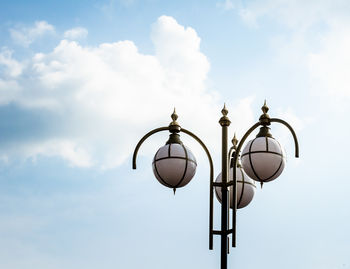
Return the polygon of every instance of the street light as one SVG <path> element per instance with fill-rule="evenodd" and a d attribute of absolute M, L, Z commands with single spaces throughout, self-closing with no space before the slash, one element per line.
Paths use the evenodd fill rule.
<path fill-rule="evenodd" d="M 159 182 L 167 187 L 172 188 L 175 194 L 176 189 L 185 186 L 194 177 L 197 165 L 194 155 L 180 140 L 180 132 L 187 134 L 196 140 L 202 147 L 206 153 L 209 161 L 210 171 L 209 244 L 209 249 L 213 250 L 213 235 L 221 235 L 221 269 L 227 269 L 227 257 L 229 245 L 229 235 L 232 234 L 232 247 L 236 247 L 236 210 L 248 205 L 253 198 L 255 191 L 254 181 L 259 181 L 262 187 L 264 183 L 276 179 L 283 171 L 285 164 L 285 156 L 279 142 L 272 137 L 269 126 L 274 122 L 285 125 L 290 131 L 293 137 L 295 146 L 295 157 L 299 158 L 299 149 L 296 134 L 290 125 L 282 119 L 270 118 L 267 113 L 269 109 L 265 101 L 262 109 L 263 113 L 258 120 L 243 136 L 239 143 L 235 135 L 232 141 L 233 145 L 228 151 L 228 127 L 231 122 L 227 116 L 228 112 L 225 105 L 222 111 L 222 116 L 219 121 L 222 128 L 222 157 L 221 172 L 214 183 L 214 174 L 212 158 L 205 144 L 196 135 L 180 126 L 177 122 L 178 117 L 175 110 L 171 116 L 172 120 L 169 126 L 155 129 L 146 134 L 138 143 L 133 154 L 133 169 L 136 169 L 136 160 L 138 151 L 143 142 L 153 134 L 163 131 L 169 131 L 170 135 L 166 145 L 160 148 L 155 155 L 152 164 L 155 176 Z M 213 197 L 214 189 L 221 206 L 221 230 L 214 230 L 213 223 Z M 255 139 L 249 141 L 240 154 L 243 144 L 250 134 L 260 126 L 260 130 Z M 229 227 L 229 219 L 230 207 L 232 211 L 232 228 Z M 242 163 L 238 162 L 241 157 Z"/>

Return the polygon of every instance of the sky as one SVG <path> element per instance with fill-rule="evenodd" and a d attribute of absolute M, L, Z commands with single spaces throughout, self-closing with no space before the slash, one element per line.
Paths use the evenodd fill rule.
<path fill-rule="evenodd" d="M 348 123 L 350 92 L 350 4 L 347 0 L 295 1 L 273 0 L 161 1 L 157 0 L 1 1 L 0 25 L 0 268 L 8 269 L 139 268 L 220 268 L 220 237 L 215 237 L 213 250 L 208 249 L 209 187 L 209 167 L 205 153 L 193 139 L 182 135 L 181 139 L 193 152 L 198 162 L 196 174 L 190 183 L 173 194 L 172 190 L 158 183 L 152 172 L 152 160 L 156 151 L 167 142 L 168 134 L 164 132 L 153 136 L 143 144 L 139 152 L 137 170 L 132 170 L 131 159 L 134 148 L 143 135 L 154 128 L 168 126 L 175 106 L 180 125 L 193 132 L 205 142 L 214 160 L 215 176 L 220 173 L 221 139 L 219 120 L 225 102 L 231 122 L 229 137 L 236 133 L 239 140 L 248 128 L 258 120 L 263 103 L 266 98 L 270 116 L 282 118 L 292 125 L 298 136 L 300 147 L 300 158 L 294 159 L 293 138 L 285 127 L 275 124 L 271 126 L 272 135 L 285 147 L 287 163 L 281 177 L 258 188 L 251 204 L 237 212 L 237 248 L 231 248 L 228 258 L 229 268 L 300 268 L 337 269 L 350 268 L 350 201 L 348 196 L 350 185 L 347 174 L 350 129 Z M 220 203 L 214 202 L 215 229 L 220 227 Z"/>

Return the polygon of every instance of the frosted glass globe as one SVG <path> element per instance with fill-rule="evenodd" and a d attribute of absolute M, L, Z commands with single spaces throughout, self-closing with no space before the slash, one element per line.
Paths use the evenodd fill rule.
<path fill-rule="evenodd" d="M 182 187 L 189 183 L 195 174 L 197 165 L 196 160 L 194 156 L 190 150 L 185 146 L 181 144 L 174 143 L 170 143 L 160 148 L 155 155 L 153 161 L 152 165 L 154 174 L 158 181 L 162 184 L 170 188 L 176 189 L 177 188 Z"/>
<path fill-rule="evenodd" d="M 282 149 L 280 145 L 274 138 L 268 137 L 258 137 L 250 141 L 249 141 L 243 150 L 241 156 L 242 164 L 243 168 L 247 175 L 253 179 L 262 183 L 271 181 L 277 178 L 282 172 L 285 166 L 285 157 Z"/>
<path fill-rule="evenodd" d="M 253 180 L 247 176 L 241 167 L 237 167 L 236 169 L 237 189 L 237 200 L 236 198 L 237 204 L 237 208 L 239 209 L 244 207 L 248 205 L 252 200 L 254 196 L 256 187 Z M 217 199 L 218 199 L 220 203 L 222 200 L 222 196 L 221 187 L 215 187 L 215 191 Z M 234 198 L 233 190 L 233 186 L 229 186 L 230 200 L 230 207 L 233 208 L 233 196 Z M 233 181 L 233 168 L 230 168 L 230 181 Z M 222 179 L 221 172 L 216 179 L 216 182 L 222 182 Z"/>

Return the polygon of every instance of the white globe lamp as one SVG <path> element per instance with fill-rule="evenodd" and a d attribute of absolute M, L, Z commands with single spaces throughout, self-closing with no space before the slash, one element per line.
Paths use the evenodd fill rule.
<path fill-rule="evenodd" d="M 278 141 L 273 138 L 269 132 L 269 127 L 263 126 L 260 131 L 256 138 L 248 142 L 243 150 L 241 155 L 242 165 L 244 170 L 248 176 L 262 184 L 273 180 L 277 178 L 282 172 L 285 166 L 285 158 L 284 153 L 281 146 Z"/>
<path fill-rule="evenodd" d="M 236 168 L 237 191 L 236 201 L 237 209 L 245 207 L 251 202 L 254 196 L 256 187 L 254 181 L 250 178 L 245 173 L 239 164 Z M 230 208 L 233 208 L 234 196 L 233 190 L 233 186 L 229 186 Z M 222 187 L 216 186 L 215 191 L 216 196 L 221 204 L 222 199 L 222 195 L 221 188 Z M 229 174 L 229 181 L 233 181 L 233 169 L 231 166 Z M 217 177 L 215 181 L 218 183 L 222 183 L 222 177 L 221 172 Z"/>
<path fill-rule="evenodd" d="M 152 165 L 154 174 L 158 181 L 165 186 L 173 189 L 175 194 L 176 189 L 184 186 L 188 184 L 195 175 L 197 165 L 196 160 L 192 152 L 185 146 L 182 143 L 179 139 L 179 134 L 171 134 L 169 140 L 166 145 L 160 148 L 155 155 L 153 161 Z"/>

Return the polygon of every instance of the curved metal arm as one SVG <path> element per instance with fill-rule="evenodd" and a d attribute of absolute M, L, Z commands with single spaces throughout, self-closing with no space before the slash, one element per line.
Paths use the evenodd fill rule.
<path fill-rule="evenodd" d="M 232 247 L 236 247 L 236 221 L 237 201 L 236 202 L 237 191 L 236 169 L 239 153 L 243 145 L 243 144 L 248 137 L 255 129 L 261 125 L 261 123 L 257 122 L 245 133 L 243 137 L 240 141 L 236 150 L 233 159 L 233 181 L 232 181 L 227 184 L 228 186 L 233 185 L 233 204 L 232 225 Z M 229 156 L 228 155 L 230 161 L 233 152 L 231 152 Z"/>
<path fill-rule="evenodd" d="M 213 177 L 214 173 L 213 166 L 213 162 L 210 154 L 209 151 L 206 146 L 196 135 L 189 131 L 183 128 L 181 128 L 180 132 L 183 132 L 195 139 L 202 147 L 206 153 L 209 161 L 210 169 L 210 179 L 212 183 L 213 181 Z"/>
<path fill-rule="evenodd" d="M 227 159 L 228 162 L 228 166 L 230 171 L 231 158 L 232 154 L 236 151 L 235 150 L 233 146 L 229 149 L 228 158 L 227 157 L 228 161 Z M 228 180 L 230 178 L 228 175 Z"/>
<path fill-rule="evenodd" d="M 233 210 L 234 210 L 232 223 L 233 221 L 233 235 L 232 246 L 235 247 L 236 243 L 236 217 L 237 203 L 236 199 L 237 187 L 236 174 L 236 170 L 237 169 L 233 169 L 233 181 L 229 182 L 227 186 L 233 185 L 234 198 L 233 201 Z M 248 130 L 240 141 L 237 148 L 236 153 L 238 154 L 234 154 L 233 161 L 234 168 L 238 165 L 237 164 L 239 153 L 243 145 L 243 144 L 247 138 L 255 129 L 261 125 L 264 125 L 260 122 L 257 122 Z M 294 130 L 293 129 L 287 122 L 281 119 L 276 118 L 272 118 L 268 120 L 271 122 L 275 122 L 280 123 L 284 125 L 289 129 L 292 134 L 294 140 L 295 148 L 295 157 L 298 158 L 299 156 L 299 147 L 297 137 Z M 233 152 L 230 151 L 229 158 L 230 159 L 231 159 Z"/>
<path fill-rule="evenodd" d="M 206 146 L 196 135 L 189 131 L 185 129 L 181 128 L 181 132 L 183 132 L 195 139 L 202 147 L 205 151 L 207 155 L 209 161 L 210 169 L 210 203 L 209 222 L 209 250 L 213 249 L 213 183 L 214 171 L 213 162 L 210 154 L 209 151 Z"/>
<path fill-rule="evenodd" d="M 143 142 L 149 137 L 154 134 L 158 132 L 165 131 L 171 129 L 168 127 L 161 127 L 156 129 L 155 129 L 149 132 L 144 136 L 142 138 L 138 143 L 136 147 L 135 148 L 133 155 L 132 166 L 133 169 L 136 169 L 136 160 L 138 151 Z"/>
<path fill-rule="evenodd" d="M 285 121 L 281 119 L 276 118 L 272 118 L 271 117 L 270 122 L 276 122 L 280 123 L 284 125 L 289 129 L 292 134 L 294 140 L 295 148 L 295 157 L 298 158 L 299 156 L 299 147 L 297 137 L 295 132 L 291 126 Z M 252 126 L 245 134 L 238 145 L 236 152 L 240 152 L 241 148 L 242 148 L 243 144 L 247 138 L 251 133 L 253 131 L 262 124 L 259 122 L 258 122 Z M 233 161 L 234 165 L 234 167 L 236 167 L 239 154 L 235 154 Z M 235 169 L 233 169 L 233 178 L 235 178 L 236 174 Z M 231 159 L 233 152 L 231 151 L 230 150 L 229 159 Z M 233 182 L 231 182 L 227 184 L 232 186 Z"/>
<path fill-rule="evenodd" d="M 295 147 L 295 157 L 298 158 L 299 158 L 299 147 L 297 137 L 294 130 L 293 129 L 288 123 L 281 119 L 276 118 L 272 118 L 271 117 L 270 122 L 276 122 L 280 123 L 284 125 L 289 129 L 293 136 Z"/>
<path fill-rule="evenodd" d="M 233 161 L 234 168 L 235 166 L 236 168 L 237 164 L 239 153 L 240 151 L 243 145 L 243 144 L 248 137 L 255 129 L 261 125 L 263 125 L 259 122 L 257 122 L 246 132 L 240 141 L 235 152 L 237 152 L 238 154 L 234 154 Z M 236 169 L 233 169 L 233 177 L 235 180 L 236 176 Z M 233 152 L 231 152 L 230 156 L 229 154 L 229 159 L 231 159 Z M 229 182 L 228 185 L 232 185 L 233 183 Z"/>
<path fill-rule="evenodd" d="M 213 184 L 214 170 L 212 158 L 206 146 L 199 137 L 198 137 L 193 133 L 185 129 L 181 128 L 180 131 L 190 136 L 196 140 L 202 147 L 206 153 L 208 158 L 210 169 L 210 206 L 209 227 L 209 248 L 213 250 Z M 149 132 L 140 140 L 135 148 L 133 155 L 132 168 L 136 170 L 136 160 L 138 151 L 143 142 L 149 137 L 154 134 L 158 132 L 169 130 L 170 130 L 170 127 L 162 127 L 153 130 Z"/>

